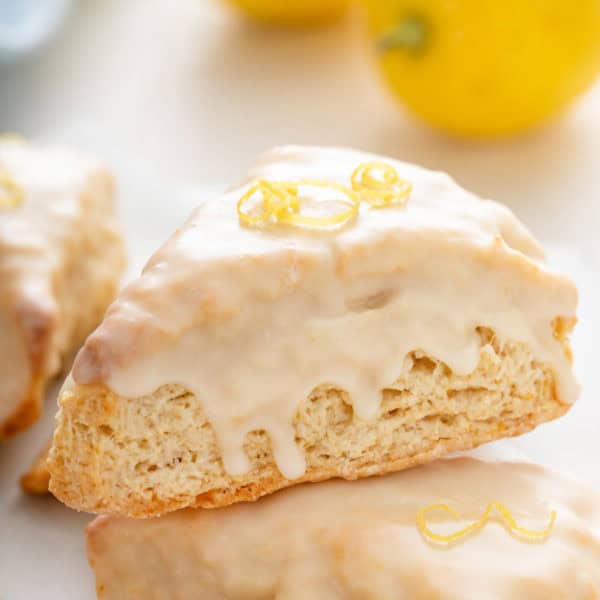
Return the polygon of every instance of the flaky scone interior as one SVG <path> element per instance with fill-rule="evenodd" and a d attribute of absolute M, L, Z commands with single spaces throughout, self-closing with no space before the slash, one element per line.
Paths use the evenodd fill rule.
<path fill-rule="evenodd" d="M 518 435 L 567 412 L 578 392 L 571 370 L 568 334 L 574 324 L 577 295 L 571 280 L 549 269 L 537 242 L 507 208 L 464 191 L 446 175 L 352 150 L 288 147 L 274 150 L 261 158 L 247 180 L 218 199 L 202 203 L 187 222 L 151 259 L 140 278 L 128 286 L 109 310 L 101 327 L 88 339 L 61 394 L 53 447 L 50 454 L 51 489 L 58 498 L 76 509 L 140 517 L 154 516 L 185 507 L 217 507 L 261 496 L 292 484 L 338 477 L 353 479 L 398 470 L 499 438 Z"/>

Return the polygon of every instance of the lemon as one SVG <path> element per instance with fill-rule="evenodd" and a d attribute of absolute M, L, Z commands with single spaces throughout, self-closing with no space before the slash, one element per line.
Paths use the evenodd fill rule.
<path fill-rule="evenodd" d="M 306 26 L 323 24 L 331 22 L 339 18 L 347 10 L 350 0 L 229 0 L 252 17 L 268 24 L 288 26 Z"/>
<path fill-rule="evenodd" d="M 600 70 L 600 0 L 365 0 L 369 25 L 377 50 L 377 56 L 386 80 L 394 93 L 414 113 L 430 124 L 452 134 L 473 137 L 490 137 L 508 135 L 540 124 L 559 113 L 575 98 L 591 85 Z"/>

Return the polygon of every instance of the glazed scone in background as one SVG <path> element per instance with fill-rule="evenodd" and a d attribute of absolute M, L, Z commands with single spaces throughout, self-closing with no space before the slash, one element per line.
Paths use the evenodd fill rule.
<path fill-rule="evenodd" d="M 574 600 L 598 600 L 600 591 L 600 493 L 542 467 L 526 463 L 486 462 L 470 458 L 441 460 L 403 473 L 349 483 L 340 481 L 294 487 L 250 505 L 239 504 L 220 510 L 186 510 L 148 521 L 100 516 L 88 529 L 88 557 L 95 573 L 99 600 L 247 600 L 295 600 L 313 598 L 321 600 L 431 600 L 525 600 L 559 598 Z M 491 501 L 504 502 L 520 526 L 543 531 L 548 525 L 552 509 L 558 511 L 553 531 L 543 543 L 527 543 L 510 534 L 499 522 L 491 521 L 475 535 L 448 549 L 434 547 L 422 538 L 416 526 L 417 511 L 434 503 L 447 503 L 459 512 L 462 520 L 454 522 L 445 513 L 430 513 L 430 529 L 450 533 L 478 520 Z"/>
<path fill-rule="evenodd" d="M 6 175 L 24 191 L 24 201 L 20 206 L 0 208 L 0 438 L 9 436 L 29 426 L 40 414 L 43 395 L 48 380 L 57 374 L 64 363 L 101 319 L 106 307 L 114 298 L 124 265 L 123 245 L 115 214 L 113 181 L 105 169 L 95 161 L 69 150 L 39 146 L 15 139 L 0 139 L 0 174 Z"/>
<path fill-rule="evenodd" d="M 574 322 L 577 297 L 572 281 L 547 267 L 540 246 L 507 208 L 467 193 L 444 174 L 350 150 L 286 146 L 262 156 L 247 180 L 221 197 L 202 203 L 183 227 L 151 258 L 141 277 L 126 287 L 81 351 L 62 393 L 50 464 L 52 493 L 71 506 L 83 510 L 147 517 L 190 506 L 220 506 L 260 496 L 295 483 L 341 477 L 352 479 L 400 469 L 498 438 L 517 435 L 566 412 L 578 393 L 570 365 L 567 336 Z M 340 231 L 315 232 L 273 224 L 258 229 L 240 225 L 236 204 L 258 177 L 272 181 L 327 180 L 349 187 L 351 174 L 361 163 L 384 160 L 414 186 L 406 205 L 377 209 L 362 201 L 358 218 Z M 302 210 L 327 211 L 332 203 L 324 189 L 302 186 Z"/>

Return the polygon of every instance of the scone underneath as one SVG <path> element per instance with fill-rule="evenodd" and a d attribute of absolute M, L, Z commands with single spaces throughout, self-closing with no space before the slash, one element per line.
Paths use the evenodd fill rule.
<path fill-rule="evenodd" d="M 480 329 L 480 361 L 476 370 L 465 376 L 454 374 L 443 364 L 416 351 L 397 367 L 401 375 L 384 393 L 377 420 L 370 422 L 355 417 L 346 392 L 324 385 L 318 388 L 299 406 L 294 423 L 296 442 L 306 457 L 307 470 L 299 480 L 286 480 L 275 466 L 267 434 L 257 430 L 247 435 L 244 448 L 252 464 L 250 473 L 236 478 L 224 472 L 215 435 L 203 411 L 202 401 L 178 385 L 166 385 L 149 396 L 138 398 L 119 397 L 103 386 L 76 386 L 62 394 L 53 447 L 49 456 L 50 490 L 61 500 L 77 510 L 147 518 L 185 507 L 222 507 L 240 501 L 255 500 L 268 493 L 304 481 L 319 481 L 332 478 L 355 479 L 399 470 L 436 459 L 450 452 L 469 449 L 493 440 L 521 434 L 563 414 L 571 407 L 557 400 L 553 371 L 548 365 L 537 362 L 526 345 L 498 339 L 489 329 Z"/>
<path fill-rule="evenodd" d="M 600 598 L 600 494 L 581 484 L 534 464 L 484 461 L 465 457 L 443 460 L 406 472 L 351 483 L 337 481 L 315 486 L 300 486 L 266 498 L 252 506 L 238 505 L 217 511 L 187 510 L 148 521 L 99 516 L 87 530 L 88 556 L 95 575 L 99 600 L 276 600 L 384 600 L 525 600 L 559 598 L 592 600 Z M 536 543 L 524 541 L 504 527 L 497 513 L 478 532 L 449 547 L 437 547 L 424 539 L 416 525 L 418 511 L 434 503 L 446 503 L 460 514 L 458 522 L 442 512 L 428 516 L 428 528 L 437 531 L 454 531 L 478 520 L 489 502 L 503 502 L 520 526 L 544 531 L 554 509 L 557 517 L 548 536 Z"/>

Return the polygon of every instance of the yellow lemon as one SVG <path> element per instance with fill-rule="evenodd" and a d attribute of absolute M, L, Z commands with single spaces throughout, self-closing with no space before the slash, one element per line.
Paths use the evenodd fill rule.
<path fill-rule="evenodd" d="M 329 23 L 339 18 L 347 10 L 350 0 L 230 0 L 252 17 L 269 24 L 288 26 L 308 26 Z"/>
<path fill-rule="evenodd" d="M 386 79 L 393 91 L 411 111 L 432 125 L 453 134 L 474 137 L 485 137 L 507 135 L 539 124 L 558 113 L 590 85 L 600 71 L 600 0 L 365 0 L 369 26 L 377 48 L 377 55 Z"/>

